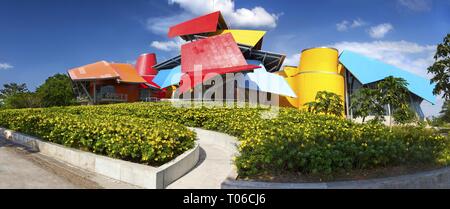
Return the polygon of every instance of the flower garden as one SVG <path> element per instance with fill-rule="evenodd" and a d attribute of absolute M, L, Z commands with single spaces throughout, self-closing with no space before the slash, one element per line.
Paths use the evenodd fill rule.
<path fill-rule="evenodd" d="M 251 178 L 262 175 L 276 175 L 280 173 L 300 173 L 310 175 L 324 175 L 333 176 L 338 173 L 361 169 L 372 169 L 394 167 L 394 166 L 424 164 L 436 166 L 446 166 L 450 161 L 450 138 L 424 127 L 402 126 L 390 128 L 383 125 L 374 123 L 358 124 L 339 117 L 315 114 L 289 108 L 280 108 L 277 117 L 265 118 L 262 113 L 268 109 L 262 108 L 216 106 L 212 107 L 177 107 L 168 102 L 142 103 L 87 106 L 59 107 L 39 109 L 0 110 L 0 126 L 38 137 L 44 140 L 95 153 L 125 160 L 151 165 L 161 165 L 193 147 L 195 142 L 195 134 L 186 127 L 197 127 L 229 134 L 237 137 L 240 142 L 239 155 L 234 159 L 240 177 Z"/>

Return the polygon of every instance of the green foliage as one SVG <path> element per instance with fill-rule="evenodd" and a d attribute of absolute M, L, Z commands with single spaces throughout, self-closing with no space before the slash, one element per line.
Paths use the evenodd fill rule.
<path fill-rule="evenodd" d="M 360 89 L 355 93 L 351 97 L 351 107 L 350 107 L 353 111 L 353 117 L 362 117 L 362 122 L 365 122 L 365 118 L 370 115 L 376 116 L 374 120 L 379 121 L 384 120 L 384 110 L 383 106 L 380 101 L 381 101 L 381 97 L 380 93 L 378 89 L 372 89 L 364 87 Z"/>
<path fill-rule="evenodd" d="M 0 108 L 5 109 L 31 108 L 40 107 L 40 98 L 34 93 L 29 92 L 25 84 L 9 83 L 11 84 L 5 84 L 3 85 L 3 89 L 0 90 L 0 99 L 1 101 Z"/>
<path fill-rule="evenodd" d="M 379 168 L 400 165 L 413 165 L 417 163 L 425 163 L 446 165 L 450 160 L 448 149 L 450 145 L 449 139 L 422 127 L 393 127 L 391 132 L 386 126 L 376 123 L 356 124 L 339 116 L 310 113 L 291 108 L 281 108 L 278 117 L 264 120 L 261 113 L 269 109 L 262 107 L 257 108 L 220 106 L 194 108 L 187 103 L 184 108 L 178 108 L 170 103 L 160 102 L 92 106 L 77 106 L 27 110 L 12 110 L 0 111 L 0 126 L 5 126 L 34 135 L 42 136 L 47 140 L 115 157 L 128 159 L 139 162 L 155 163 L 155 158 L 159 160 L 162 156 L 153 153 L 169 153 L 177 151 L 173 156 L 186 150 L 192 145 L 194 137 L 184 126 L 191 126 L 226 133 L 237 137 L 240 142 L 239 149 L 240 155 L 236 157 L 235 162 L 240 176 L 247 177 L 261 174 L 287 172 L 297 172 L 313 174 L 327 174 L 332 175 L 336 172 L 362 169 Z M 169 141 L 183 143 L 171 148 L 162 148 L 153 144 L 159 136 L 163 147 L 168 146 Z M 143 145 L 145 140 L 148 146 Z"/>
<path fill-rule="evenodd" d="M 402 105 L 407 104 L 408 94 L 409 96 L 407 86 L 408 85 L 407 81 L 402 78 L 398 78 L 391 76 L 384 78 L 381 82 L 378 83 L 378 89 L 380 90 L 381 96 L 381 100 L 380 102 L 384 105 L 390 105 L 393 109 Z"/>
<path fill-rule="evenodd" d="M 51 142 L 120 159 L 153 165 L 160 165 L 167 162 L 189 149 L 193 148 L 195 138 L 195 134 L 184 126 L 174 122 L 150 119 L 121 115 L 105 115 L 101 113 L 105 107 L 88 107 L 86 108 L 72 109 L 68 111 L 60 108 L 40 109 L 4 110 L 0 112 L 0 127 L 5 127 L 38 137 Z"/>
<path fill-rule="evenodd" d="M 10 96 L 20 93 L 25 93 L 29 92 L 27 88 L 25 83 L 20 84 L 14 83 L 8 83 L 10 84 L 5 84 L 3 85 L 3 89 L 0 89 L 0 99 L 4 99 Z"/>
<path fill-rule="evenodd" d="M 394 120 L 399 124 L 407 124 L 417 122 L 417 117 L 415 113 L 411 108 L 409 105 L 402 105 L 395 110 L 393 114 Z"/>
<path fill-rule="evenodd" d="M 331 174 L 342 171 L 348 171 L 354 169 L 366 169 L 400 165 L 409 165 L 417 163 L 440 163 L 447 164 L 449 159 L 445 152 L 450 144 L 449 139 L 441 136 L 432 131 L 414 127 L 395 127 L 390 132 L 385 126 L 375 123 L 355 124 L 343 119 L 320 115 L 314 115 L 302 113 L 293 115 L 282 113 L 276 121 L 253 127 L 251 131 L 245 132 L 241 137 L 240 155 L 236 160 L 236 165 L 241 176 L 247 176 L 284 171 L 318 174 Z M 288 120 L 293 122 L 282 122 Z"/>
<path fill-rule="evenodd" d="M 437 49 L 434 57 L 435 61 L 433 65 L 428 68 L 428 73 L 433 75 L 431 82 L 437 84 L 432 92 L 436 95 L 442 94 L 444 100 L 450 100 L 450 34 L 447 34 L 442 43 L 437 46 Z"/>
<path fill-rule="evenodd" d="M 378 83 L 377 87 L 381 94 L 380 101 L 381 105 L 388 105 L 389 125 L 392 126 L 392 115 L 394 111 L 398 108 L 408 104 L 407 100 L 409 95 L 407 87 L 408 84 L 407 81 L 402 78 L 392 77 L 394 76 L 389 76 L 384 79 Z"/>
<path fill-rule="evenodd" d="M 449 123 L 450 123 L 450 100 L 446 100 L 448 101 L 445 101 L 442 107 L 442 109 L 440 113 L 441 114 L 439 118 L 444 122 Z"/>
<path fill-rule="evenodd" d="M 338 95 L 332 92 L 322 91 L 320 91 L 316 93 L 315 101 L 304 104 L 307 106 L 309 112 L 318 113 L 322 113 L 326 115 L 333 115 L 340 116 L 344 113 L 344 108 L 342 98 Z"/>
<path fill-rule="evenodd" d="M 54 76 L 50 77 L 46 80 L 44 84 L 37 88 L 36 92 L 42 100 L 42 107 L 62 106 L 66 106 L 71 105 L 75 103 L 75 98 L 73 93 L 72 86 L 70 78 L 66 75 L 62 74 L 55 74 Z"/>
<path fill-rule="evenodd" d="M 29 92 L 26 92 L 22 93 L 16 93 L 8 96 L 4 99 L 3 100 L 4 104 L 4 108 L 14 109 L 27 108 L 35 108 L 40 107 L 40 98 L 34 93 Z"/>

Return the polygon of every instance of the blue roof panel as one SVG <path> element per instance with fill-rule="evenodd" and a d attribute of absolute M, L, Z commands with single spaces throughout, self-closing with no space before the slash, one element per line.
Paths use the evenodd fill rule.
<path fill-rule="evenodd" d="M 363 84 L 366 84 L 374 82 L 379 81 L 389 76 L 399 77 L 404 79 L 408 82 L 408 86 L 409 91 L 424 99 L 433 104 L 435 104 L 435 96 L 432 94 L 435 84 L 430 84 L 430 80 L 419 76 L 409 72 L 396 67 L 368 57 L 349 51 L 343 51 L 340 56 L 339 59 L 342 64 Z"/>
<path fill-rule="evenodd" d="M 162 88 L 169 87 L 167 86 L 175 85 L 180 83 L 182 73 L 181 71 L 181 67 L 180 65 L 172 69 L 166 70 L 160 70 L 156 76 L 154 77 L 153 82 L 160 86 Z"/>
<path fill-rule="evenodd" d="M 259 61 L 251 60 L 247 60 L 247 64 L 258 65 L 262 67 L 254 70 L 255 71 L 251 73 L 247 73 L 245 76 L 245 83 L 238 83 L 238 86 L 242 88 L 246 88 L 254 90 L 258 90 L 262 91 L 296 98 L 297 96 L 283 77 L 276 74 L 267 72 L 263 64 Z"/>

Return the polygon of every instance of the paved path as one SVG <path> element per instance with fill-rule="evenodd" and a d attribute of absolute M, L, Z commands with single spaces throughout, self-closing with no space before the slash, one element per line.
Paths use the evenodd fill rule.
<path fill-rule="evenodd" d="M 219 189 L 221 184 L 232 171 L 232 164 L 233 166 L 232 158 L 236 152 L 235 144 L 236 140 L 235 138 L 225 134 L 194 128 L 192 129 L 196 132 L 199 139 L 200 151 L 200 159 L 197 165 L 189 172 L 185 175 L 168 186 L 167 189 Z"/>
<path fill-rule="evenodd" d="M 0 137 L 0 188 L 81 188 L 88 188 L 92 189 L 101 188 L 138 188 L 138 187 L 121 182 L 76 168 L 40 154 L 29 152 L 24 148 L 6 141 Z M 196 132 L 199 139 L 200 151 L 200 159 L 196 166 L 188 173 L 168 186 L 167 189 L 219 189 L 222 183 L 233 170 L 233 165 L 232 158 L 236 153 L 236 140 L 235 138 L 225 134 L 193 128 Z"/>
<path fill-rule="evenodd" d="M 0 137 L 0 189 L 87 189 L 110 188 L 139 188 L 134 186 L 82 170 L 37 153 L 30 152 L 25 148 L 15 144 L 8 142 Z"/>

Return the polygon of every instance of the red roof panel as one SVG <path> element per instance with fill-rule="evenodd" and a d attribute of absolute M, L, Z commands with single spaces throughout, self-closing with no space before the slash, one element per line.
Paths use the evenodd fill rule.
<path fill-rule="evenodd" d="M 220 11 L 218 11 L 213 13 L 198 17 L 179 24 L 171 27 L 169 30 L 168 36 L 171 38 L 178 36 L 198 34 L 204 33 L 215 32 L 218 28 L 223 29 L 228 29 L 225 22 L 222 17 Z"/>
<path fill-rule="evenodd" d="M 217 69 L 233 67 L 237 66 L 241 66 L 248 65 L 242 53 L 234 39 L 231 33 L 221 35 L 215 36 L 203 39 L 193 42 L 182 45 L 181 50 L 181 58 L 182 72 L 186 73 L 196 71 L 195 66 L 197 65 L 201 65 L 203 69 Z"/>

